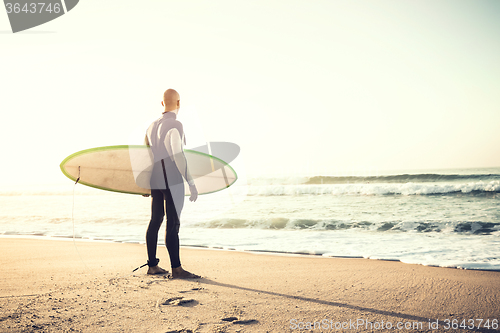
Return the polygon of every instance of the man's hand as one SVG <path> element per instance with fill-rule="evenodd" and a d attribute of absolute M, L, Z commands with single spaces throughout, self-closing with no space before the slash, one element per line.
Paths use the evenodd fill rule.
<path fill-rule="evenodd" d="M 191 195 L 189 199 L 190 201 L 194 202 L 196 201 L 198 196 L 198 192 L 195 185 L 190 185 L 189 188 Z"/>

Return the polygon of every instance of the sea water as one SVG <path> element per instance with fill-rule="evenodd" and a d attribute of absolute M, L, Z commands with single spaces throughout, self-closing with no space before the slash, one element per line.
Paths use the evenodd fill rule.
<path fill-rule="evenodd" d="M 186 199 L 181 218 L 180 236 L 182 245 L 249 251 L 310 254 L 337 257 L 361 257 L 375 259 L 397 260 L 408 263 L 471 269 L 500 270 L 500 168 L 484 169 L 442 170 L 411 172 L 398 172 L 375 175 L 321 175 L 278 177 L 257 177 L 239 180 L 229 189 L 212 194 L 200 196 L 194 203 Z M 79 185 L 74 186 L 69 180 L 64 184 L 29 186 L 4 186 L 0 188 L 0 235 L 18 235 L 43 236 L 124 242 L 144 243 L 145 233 L 150 216 L 151 198 L 103 191 Z M 164 237 L 159 236 L 161 245 Z"/>

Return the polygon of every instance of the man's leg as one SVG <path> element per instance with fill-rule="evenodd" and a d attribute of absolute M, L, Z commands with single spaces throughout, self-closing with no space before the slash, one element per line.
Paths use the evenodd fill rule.
<path fill-rule="evenodd" d="M 175 278 L 187 279 L 192 278 L 199 278 L 200 276 L 191 273 L 183 269 L 180 262 L 179 248 L 180 246 L 179 241 L 180 217 L 184 202 L 184 183 L 179 182 L 174 185 L 167 188 L 164 192 L 167 220 L 166 243 L 171 262 L 172 272 L 172 276 Z"/>
<path fill-rule="evenodd" d="M 162 269 L 158 265 L 158 261 L 159 261 L 156 257 L 157 246 L 158 236 L 158 232 L 161 226 L 165 214 L 164 211 L 164 198 L 163 194 L 161 190 L 156 190 L 152 189 L 151 192 L 152 201 L 151 214 L 151 218 L 146 234 L 146 241 L 148 256 L 148 274 L 164 274 L 168 272 Z"/>
<path fill-rule="evenodd" d="M 169 255 L 172 269 L 173 268 L 181 267 L 179 251 L 180 246 L 178 232 L 179 234 L 180 222 L 180 210 L 177 214 L 176 206 L 173 199 L 172 194 L 169 188 L 165 189 L 167 190 L 162 191 L 165 199 L 165 206 L 167 218 L 166 235 L 165 241 L 166 245 Z M 181 210 L 182 206 L 177 209 Z"/>

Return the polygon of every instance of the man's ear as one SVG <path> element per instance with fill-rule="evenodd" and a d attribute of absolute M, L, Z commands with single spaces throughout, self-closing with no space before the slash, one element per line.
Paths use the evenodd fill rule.
<path fill-rule="evenodd" d="M 161 105 L 164 106 L 164 102 L 162 101 L 161 100 Z"/>

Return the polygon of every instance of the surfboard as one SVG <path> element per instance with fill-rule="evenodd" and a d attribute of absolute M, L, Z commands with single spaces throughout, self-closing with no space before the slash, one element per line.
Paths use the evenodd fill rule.
<path fill-rule="evenodd" d="M 144 145 L 120 145 L 93 148 L 80 151 L 70 155 L 61 162 L 60 169 L 69 179 L 87 186 L 108 191 L 141 195 L 150 194 L 149 181 L 153 167 L 153 157 L 151 149 Z M 184 150 L 189 170 L 199 194 L 213 193 L 228 188 L 236 182 L 237 175 L 234 169 L 227 163 L 218 157 L 196 150 L 189 150 Z M 188 183 L 184 181 L 186 196 L 190 195 Z M 226 143 L 228 146 L 236 144 Z"/>

